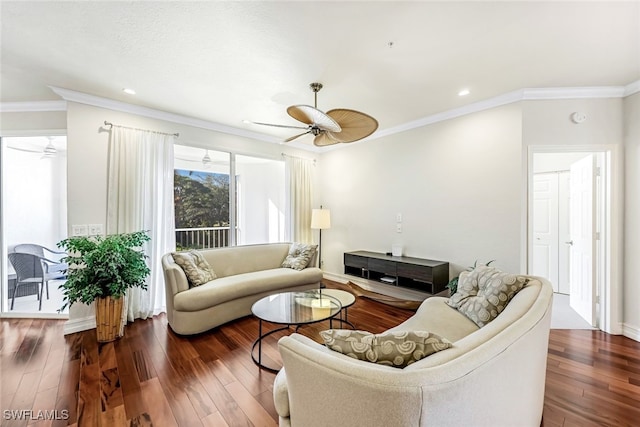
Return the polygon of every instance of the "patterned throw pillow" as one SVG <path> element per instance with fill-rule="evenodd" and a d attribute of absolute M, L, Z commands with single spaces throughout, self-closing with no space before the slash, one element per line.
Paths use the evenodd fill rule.
<path fill-rule="evenodd" d="M 296 243 L 292 243 L 288 254 L 282 264 L 282 267 L 291 268 L 297 270 L 303 270 L 309 263 L 315 252 L 317 248 L 317 245 L 311 245 Z"/>
<path fill-rule="evenodd" d="M 479 266 L 472 271 L 461 273 L 459 277 L 458 290 L 448 301 L 448 305 L 457 309 L 480 327 L 484 326 L 493 320 L 503 311 L 514 296 L 525 286 L 529 279 L 522 276 L 506 273 L 493 267 Z"/>
<path fill-rule="evenodd" d="M 402 368 L 434 353 L 452 347 L 451 342 L 435 334 L 425 331 L 408 331 L 388 332 L 375 335 L 365 331 L 336 329 L 321 331 L 320 334 L 325 344 L 328 348 L 359 360 L 367 361 L 398 368 Z"/>
<path fill-rule="evenodd" d="M 179 265 L 184 271 L 191 287 L 193 287 L 201 285 L 217 278 L 216 274 L 201 253 L 192 250 L 187 252 L 176 252 L 172 253 L 172 256 L 177 265 Z"/>

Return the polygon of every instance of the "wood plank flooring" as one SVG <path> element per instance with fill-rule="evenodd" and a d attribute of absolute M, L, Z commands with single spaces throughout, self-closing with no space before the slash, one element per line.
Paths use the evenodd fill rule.
<path fill-rule="evenodd" d="M 94 330 L 62 336 L 63 321 L 34 319 L 0 319 L 0 357 L 2 426 L 274 426 L 278 424 L 272 396 L 272 386 L 275 375 L 257 368 L 250 359 L 249 351 L 258 329 L 258 322 L 250 316 L 196 336 L 182 338 L 171 331 L 163 314 L 147 320 L 138 320 L 127 326 L 125 336 L 116 342 L 97 344 Z M 543 426 L 640 426 L 640 343 L 626 338 L 588 330 L 552 330 L 549 348 Z M 349 308 L 349 319 L 361 329 L 380 332 L 408 318 L 412 312 L 358 297 L 356 304 Z M 263 356 L 267 363 L 280 364 L 276 340 L 288 332 L 281 332 L 267 340 Z M 312 337 L 329 325 L 322 323 L 301 328 L 300 332 Z"/>

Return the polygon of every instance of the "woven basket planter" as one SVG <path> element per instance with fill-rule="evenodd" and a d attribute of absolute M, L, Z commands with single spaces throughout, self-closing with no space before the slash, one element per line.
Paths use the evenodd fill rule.
<path fill-rule="evenodd" d="M 100 297 L 96 299 L 95 304 L 97 339 L 98 342 L 108 342 L 113 341 L 121 337 L 122 314 L 123 310 L 124 297 L 115 298 L 109 297 Z"/>

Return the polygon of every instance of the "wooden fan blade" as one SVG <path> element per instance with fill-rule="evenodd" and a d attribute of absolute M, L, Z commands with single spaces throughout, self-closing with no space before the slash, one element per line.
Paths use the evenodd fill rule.
<path fill-rule="evenodd" d="M 335 120 L 316 108 L 306 105 L 296 105 L 288 107 L 287 112 L 293 118 L 303 123 L 310 125 L 314 125 L 322 130 L 325 130 L 333 132 L 341 132 L 341 127 Z"/>
<path fill-rule="evenodd" d="M 327 112 L 327 115 L 334 119 L 339 124 L 342 129 L 340 132 L 331 132 L 331 138 L 339 142 L 346 143 L 353 142 L 364 138 L 372 134 L 378 127 L 378 123 L 376 119 L 364 113 L 348 109 L 334 109 Z"/>
<path fill-rule="evenodd" d="M 308 127 L 306 126 L 298 126 L 284 125 L 267 123 L 259 122 L 249 121 L 249 123 L 266 126 L 277 127 L 282 128 L 301 129 L 308 129 Z"/>
<path fill-rule="evenodd" d="M 331 133 L 327 131 L 323 132 L 314 137 L 314 145 L 319 146 L 327 146 L 336 144 L 340 142 L 341 141 L 336 140 L 331 137 Z"/>
<path fill-rule="evenodd" d="M 309 133 L 311 133 L 311 130 L 306 131 L 308 132 L 304 132 L 286 139 L 285 138 L 284 142 L 289 142 L 300 137 Z"/>

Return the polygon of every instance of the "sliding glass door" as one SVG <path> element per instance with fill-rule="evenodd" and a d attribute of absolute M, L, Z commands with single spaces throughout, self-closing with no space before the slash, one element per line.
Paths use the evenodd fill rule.
<path fill-rule="evenodd" d="M 285 169 L 284 162 L 242 155 L 235 155 L 235 161 L 238 231 L 237 244 L 271 243 L 285 241 Z"/>
<path fill-rule="evenodd" d="M 9 315 L 57 315 L 62 305 L 62 293 L 57 287 L 64 279 L 61 273 L 41 287 L 34 279 L 43 276 L 41 259 L 45 258 L 45 269 L 54 270 L 63 255 L 58 253 L 57 243 L 67 236 L 67 223 L 66 136 L 51 137 L 5 137 L 1 138 L 2 210 L 2 312 Z"/>

